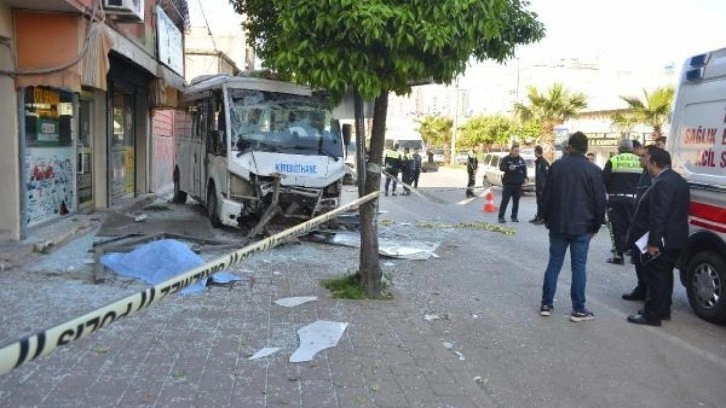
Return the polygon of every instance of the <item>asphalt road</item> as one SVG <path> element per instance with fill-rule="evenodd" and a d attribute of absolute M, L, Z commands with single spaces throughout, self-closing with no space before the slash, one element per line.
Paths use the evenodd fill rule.
<path fill-rule="evenodd" d="M 539 317 L 542 278 L 548 258 L 548 241 L 546 228 L 528 223 L 535 213 L 535 198 L 529 194 L 521 200 L 519 224 L 508 223 L 517 233 L 511 236 L 479 230 L 456 230 L 437 252 L 439 268 L 420 268 L 414 262 L 403 266 L 394 279 L 397 289 L 413 302 L 421 313 L 438 313 L 449 318 L 430 322 L 444 341 L 455 343 L 479 371 L 480 384 L 498 405 L 509 407 L 631 407 L 674 407 L 699 406 L 722 407 L 726 404 L 726 329 L 700 320 L 691 311 L 683 287 L 677 283 L 673 300 L 673 317 L 660 328 L 635 326 L 626 322 L 626 316 L 641 307 L 641 303 L 623 301 L 620 296 L 635 285 L 634 267 L 610 265 L 605 262 L 610 246 L 608 231 L 604 229 L 592 240 L 588 261 L 587 305 L 597 316 L 592 322 L 572 323 L 567 318 L 571 308 L 569 296 L 570 270 L 567 260 L 560 276 L 553 317 Z M 404 222 L 427 220 L 454 222 L 479 220 L 496 224 L 497 214 L 482 212 L 483 198 L 464 205 L 456 204 L 464 199 L 464 191 L 448 188 L 465 185 L 466 177 L 463 171 L 442 169 L 439 173 L 422 174 L 421 191 L 439 198 L 435 201 L 414 196 L 385 198 L 380 207 Z M 502 196 L 494 189 L 497 207 Z"/>

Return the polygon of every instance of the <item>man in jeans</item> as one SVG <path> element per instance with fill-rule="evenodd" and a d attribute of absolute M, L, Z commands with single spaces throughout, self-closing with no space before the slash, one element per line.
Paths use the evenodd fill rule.
<path fill-rule="evenodd" d="M 585 157 L 588 147 L 588 139 L 582 132 L 576 132 L 569 138 L 569 154 L 554 162 L 551 167 L 543 195 L 543 217 L 550 236 L 549 261 L 544 277 L 542 298 L 540 312 L 541 316 L 548 316 L 552 314 L 558 276 L 561 270 L 567 248 L 570 248 L 572 276 L 571 289 L 572 312 L 569 319 L 576 322 L 594 319 L 594 314 L 585 307 L 586 266 L 590 240 L 597 233 L 604 221 L 606 202 L 605 187 L 600 169 Z"/>

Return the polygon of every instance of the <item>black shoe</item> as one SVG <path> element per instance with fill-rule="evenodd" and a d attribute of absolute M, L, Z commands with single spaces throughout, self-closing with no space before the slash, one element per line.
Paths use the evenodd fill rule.
<path fill-rule="evenodd" d="M 620 265 L 624 265 L 624 258 L 621 256 L 614 255 L 606 260 L 607 263 Z"/>
<path fill-rule="evenodd" d="M 386 197 L 389 196 L 389 192 L 387 191 L 385 191 L 385 195 Z"/>
<path fill-rule="evenodd" d="M 627 317 L 627 321 L 631 323 L 639 325 L 659 326 L 663 325 L 660 319 L 655 319 L 647 318 L 641 314 L 637 315 L 631 315 Z"/>
<path fill-rule="evenodd" d="M 506 223 L 506 219 L 502 218 L 501 216 L 498 220 L 498 222 L 502 224 Z"/>
<path fill-rule="evenodd" d="M 646 294 L 641 291 L 637 290 L 634 289 L 634 290 L 628 293 L 626 293 L 622 295 L 622 299 L 630 301 L 644 301 L 645 299 L 645 295 Z"/>
<path fill-rule="evenodd" d="M 396 196 L 399 195 L 395 192 L 392 192 L 391 194 L 392 196 Z"/>
<path fill-rule="evenodd" d="M 664 314 L 661 318 L 663 320 L 670 321 L 671 319 L 671 314 L 670 310 Z M 636 312 L 640 315 L 642 315 L 645 313 L 645 309 L 641 309 Z"/>
<path fill-rule="evenodd" d="M 536 217 L 528 221 L 531 223 L 535 223 L 535 225 L 538 221 L 539 223 L 539 218 Z"/>
<path fill-rule="evenodd" d="M 512 222 L 519 223 L 519 222 L 518 218 L 514 217 L 512 217 L 511 220 Z"/>
<path fill-rule="evenodd" d="M 536 225 L 541 225 L 545 223 L 544 219 L 540 219 L 536 221 L 535 224 Z"/>

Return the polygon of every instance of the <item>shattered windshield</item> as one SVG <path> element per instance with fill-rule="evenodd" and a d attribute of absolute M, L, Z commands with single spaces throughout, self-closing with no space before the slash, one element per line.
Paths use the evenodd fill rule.
<path fill-rule="evenodd" d="M 276 152 L 306 155 L 326 155 L 330 157 L 343 157 L 343 149 L 338 122 L 332 118 L 325 102 L 316 98 L 252 90 L 234 90 L 230 93 L 232 145 L 232 149 L 237 152 L 257 151 Z"/>

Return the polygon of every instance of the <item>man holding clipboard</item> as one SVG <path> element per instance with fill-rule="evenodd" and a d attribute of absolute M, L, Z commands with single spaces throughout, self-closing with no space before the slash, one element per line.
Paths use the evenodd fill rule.
<path fill-rule="evenodd" d="M 648 170 L 652 178 L 652 184 L 646 191 L 637 206 L 628 237 L 629 248 L 635 244 L 640 252 L 643 273 L 647 289 L 644 308 L 636 314 L 628 316 L 628 322 L 642 325 L 661 326 L 662 320 L 670 318 L 670 307 L 673 288 L 675 263 L 688 242 L 688 210 L 690 199 L 689 187 L 686 181 L 677 173 L 671 169 L 671 158 L 668 152 L 659 148 L 652 148 L 649 155 Z"/>

